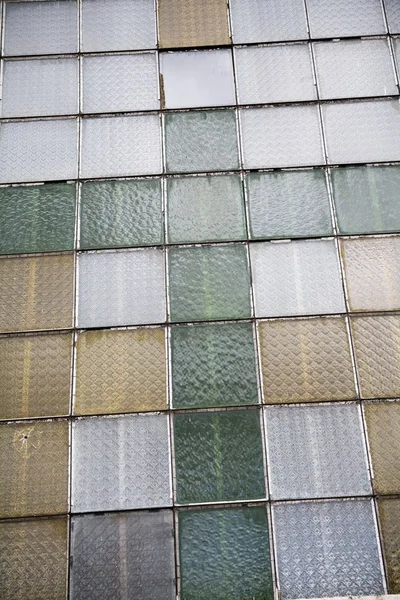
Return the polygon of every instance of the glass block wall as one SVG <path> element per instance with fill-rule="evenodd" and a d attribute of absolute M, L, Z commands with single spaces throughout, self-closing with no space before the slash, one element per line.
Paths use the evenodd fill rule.
<path fill-rule="evenodd" d="M 400 4 L 395 0 L 157 0 L 74 0 L 17 2 L 2 0 L 1 4 L 0 241 L 0 597 L 5 600 L 264 600 L 400 593 L 400 304 Z"/>

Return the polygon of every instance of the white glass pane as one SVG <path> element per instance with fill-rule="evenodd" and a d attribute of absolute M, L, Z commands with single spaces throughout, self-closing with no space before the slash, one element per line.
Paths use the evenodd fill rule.
<path fill-rule="evenodd" d="M 349 2 L 346 0 L 306 0 L 311 31 L 312 38 L 362 36 L 386 33 L 380 0 L 353 0 Z"/>

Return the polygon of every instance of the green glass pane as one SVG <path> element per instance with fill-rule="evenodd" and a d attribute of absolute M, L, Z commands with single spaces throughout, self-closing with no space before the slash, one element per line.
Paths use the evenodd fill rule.
<path fill-rule="evenodd" d="M 179 530 L 180 544 L 179 548 L 181 572 L 181 600 L 273 600 L 273 584 L 271 570 L 267 514 L 265 507 L 244 507 L 231 509 L 179 511 Z"/>
<path fill-rule="evenodd" d="M 251 323 L 223 324 L 173 327 L 171 335 L 172 359 L 172 385 L 173 405 L 177 408 L 189 408 L 246 404 L 253 404 L 258 402 L 257 372 L 252 327 Z"/>
<path fill-rule="evenodd" d="M 346 234 L 390 232 L 400 231 L 400 166 L 382 166 L 376 167 L 339 168 L 331 170 L 334 198 L 337 212 L 338 222 L 340 232 Z"/>
<path fill-rule="evenodd" d="M 249 317 L 251 312 L 250 297 L 250 282 L 246 248 L 244 245 L 231 245 L 227 246 L 210 246 L 169 249 L 169 287 L 171 320 L 176 322 L 183 321 L 245 318 Z"/>
<path fill-rule="evenodd" d="M 45 185 L 9 187 L 0 188 L 0 254 L 27 253 L 72 250 L 74 247 L 75 225 L 75 207 L 76 199 L 75 184 L 43 184 Z"/>
<path fill-rule="evenodd" d="M 246 186 L 248 195 L 251 238 L 256 239 L 315 236 L 332 235 L 332 226 L 329 200 L 324 171 L 320 169 L 316 170 L 279 172 L 251 173 L 246 176 Z"/>
<path fill-rule="evenodd" d="M 239 176 L 233 175 L 226 176 L 205 176 L 178 178 L 169 179 L 167 187 L 168 227 L 168 241 L 177 243 L 183 242 L 220 241 L 242 240 L 246 238 L 244 207 L 242 184 Z"/>
<path fill-rule="evenodd" d="M 81 222 L 80 245 L 81 249 L 88 249 L 125 247 L 142 245 L 162 244 L 163 238 L 161 181 L 157 179 L 139 180 L 88 182 L 82 185 L 81 202 Z"/>

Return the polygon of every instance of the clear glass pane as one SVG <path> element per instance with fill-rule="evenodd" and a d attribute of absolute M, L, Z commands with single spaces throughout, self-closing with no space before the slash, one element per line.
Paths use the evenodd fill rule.
<path fill-rule="evenodd" d="M 306 0 L 307 8 L 311 31 L 311 37 L 316 38 L 332 37 L 363 36 L 387 33 L 384 25 L 381 4 L 379 0 L 354 0 L 350 3 L 345 0 Z"/>
<path fill-rule="evenodd" d="M 400 576 L 399 561 L 400 539 L 400 499 L 379 498 L 378 503 L 381 529 L 383 540 L 383 547 L 388 574 L 389 584 L 389 594 L 398 594 L 400 591 Z"/>
<path fill-rule="evenodd" d="M 384 0 L 384 3 L 386 11 L 386 15 L 388 19 L 390 33 L 400 33 L 400 6 L 397 0 Z"/>

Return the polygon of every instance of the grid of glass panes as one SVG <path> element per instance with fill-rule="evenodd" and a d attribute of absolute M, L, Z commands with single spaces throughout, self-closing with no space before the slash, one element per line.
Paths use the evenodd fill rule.
<path fill-rule="evenodd" d="M 279 590 L 283 599 L 400 593 L 400 401 L 400 210 L 400 111 L 399 107 L 400 11 L 396 0 L 223 0 L 74 0 L 14 2 L 1 1 L 0 257 L 0 582 L 2 598 L 112 598 L 204 600 L 269 599 Z"/>

